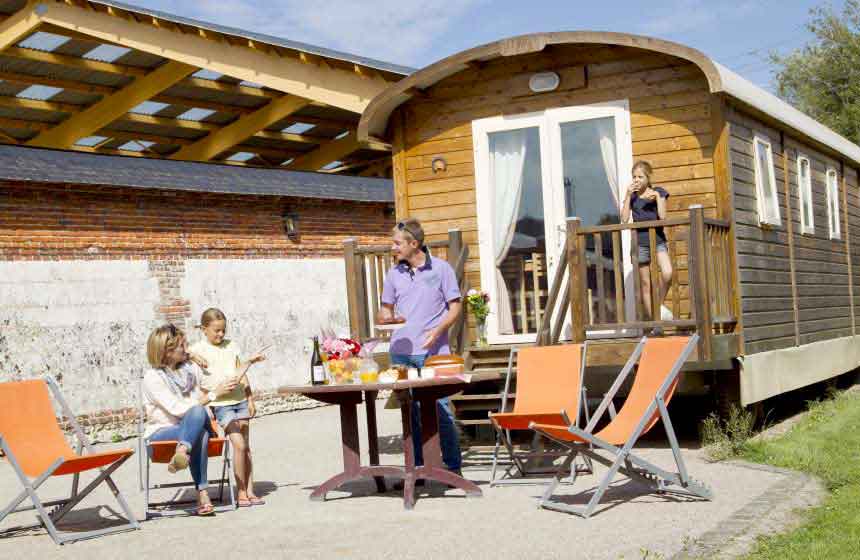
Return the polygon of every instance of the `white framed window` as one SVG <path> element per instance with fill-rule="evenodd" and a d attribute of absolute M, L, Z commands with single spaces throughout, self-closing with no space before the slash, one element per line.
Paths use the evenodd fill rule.
<path fill-rule="evenodd" d="M 776 184 L 771 144 L 765 137 L 756 135 L 754 139 L 755 176 L 758 214 L 760 223 L 781 226 L 780 209 Z"/>
<path fill-rule="evenodd" d="M 826 192 L 829 229 L 829 234 L 831 239 L 841 239 L 840 221 L 839 212 L 839 199 L 838 174 L 835 169 L 829 168 L 826 173 Z"/>
<path fill-rule="evenodd" d="M 798 153 L 797 160 L 797 181 L 801 230 L 801 234 L 814 234 L 814 218 L 811 175 L 811 163 L 809 157 Z"/>

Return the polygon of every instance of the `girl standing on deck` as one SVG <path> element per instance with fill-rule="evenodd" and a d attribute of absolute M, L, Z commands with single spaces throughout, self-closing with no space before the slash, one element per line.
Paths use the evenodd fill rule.
<path fill-rule="evenodd" d="M 225 338 L 226 330 L 226 318 L 223 312 L 211 307 L 202 314 L 200 326 L 205 336 L 189 349 L 195 358 L 201 359 L 203 368 L 200 378 L 200 386 L 205 390 L 228 381 L 235 382 L 235 388 L 230 393 L 219 396 L 210 403 L 216 419 L 229 439 L 234 451 L 234 469 L 238 490 L 237 506 L 242 507 L 261 505 L 266 502 L 254 494 L 252 471 L 253 471 L 249 435 L 249 419 L 257 414 L 249 382 L 246 375 L 248 367 L 266 358 L 259 352 L 243 363 L 240 359 L 240 349 L 234 341 Z"/>
<path fill-rule="evenodd" d="M 640 160 L 634 163 L 632 170 L 633 181 L 628 188 L 622 205 L 621 216 L 622 223 L 634 222 L 665 220 L 667 213 L 667 200 L 670 194 L 661 187 L 651 185 L 652 166 L 647 162 Z M 653 320 L 659 320 L 651 310 L 659 305 L 660 319 L 666 321 L 674 319 L 672 313 L 663 303 L 672 278 L 672 265 L 668 254 L 667 241 L 663 227 L 656 227 L 656 258 L 661 272 L 657 303 L 651 301 L 651 279 L 649 267 L 652 257 L 648 229 L 641 229 L 637 231 L 638 247 L 638 261 L 642 300 L 648 315 Z"/>

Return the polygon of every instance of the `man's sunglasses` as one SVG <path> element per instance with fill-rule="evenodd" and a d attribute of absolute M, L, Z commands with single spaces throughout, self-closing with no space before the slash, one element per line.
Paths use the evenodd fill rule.
<path fill-rule="evenodd" d="M 398 230 L 407 232 L 416 240 L 420 243 L 423 242 L 423 235 L 419 235 L 415 232 L 411 226 L 402 221 L 398 222 L 396 226 Z"/>

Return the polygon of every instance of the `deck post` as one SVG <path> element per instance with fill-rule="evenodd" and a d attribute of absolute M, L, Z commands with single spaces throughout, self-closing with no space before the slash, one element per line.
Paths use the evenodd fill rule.
<path fill-rule="evenodd" d="M 355 336 L 361 334 L 361 326 L 362 322 L 360 318 L 362 306 L 362 301 L 359 296 L 359 288 L 360 278 L 356 259 L 357 240 L 354 238 L 348 238 L 343 242 L 344 248 L 344 257 L 348 307 L 350 335 Z"/>
<path fill-rule="evenodd" d="M 699 340 L 698 357 L 699 361 L 707 361 L 711 359 L 712 337 L 713 324 L 711 314 L 711 307 L 707 269 L 707 261 L 708 255 L 706 255 L 704 212 L 702 205 L 693 205 L 688 208 L 690 213 L 689 256 L 689 283 Z"/>
<path fill-rule="evenodd" d="M 578 217 L 567 219 L 567 229 L 566 250 L 569 267 L 569 277 L 568 288 L 571 317 L 571 338 L 573 343 L 581 343 L 585 341 L 586 335 L 586 278 L 587 268 L 584 238 L 580 240 L 579 230 L 582 222 Z M 562 318 L 564 312 L 562 308 Z"/>
<path fill-rule="evenodd" d="M 462 232 L 458 229 L 450 229 L 448 232 L 448 247 L 447 254 L 449 264 L 454 268 L 457 278 L 458 286 L 461 290 L 465 288 L 464 278 L 465 276 L 465 262 L 460 262 L 461 256 L 466 257 L 468 255 L 462 255 L 463 249 L 463 243 Z M 460 353 L 464 350 L 461 347 L 461 335 L 466 327 L 465 320 L 467 313 L 465 299 L 466 293 L 461 293 L 463 305 L 460 315 L 449 330 L 449 339 L 452 353 Z"/>

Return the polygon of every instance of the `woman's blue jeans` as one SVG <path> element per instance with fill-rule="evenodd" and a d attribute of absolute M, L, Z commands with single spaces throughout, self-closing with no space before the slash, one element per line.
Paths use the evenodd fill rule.
<path fill-rule="evenodd" d="M 437 400 L 437 412 L 439 427 L 440 445 L 444 464 L 450 471 L 459 472 L 462 465 L 462 459 L 458 433 L 454 421 L 454 417 L 450 407 L 450 403 L 448 398 Z M 411 418 L 413 438 L 413 446 L 416 465 L 423 465 L 423 459 L 421 429 L 420 406 L 419 402 L 413 401 Z M 426 354 L 411 355 L 403 354 L 391 354 L 391 365 L 404 365 L 408 367 L 422 368 L 427 357 Z"/>
<path fill-rule="evenodd" d="M 147 442 L 171 440 L 175 440 L 189 450 L 189 466 L 192 478 L 198 490 L 205 490 L 208 486 L 208 448 L 210 419 L 204 407 L 197 405 L 188 410 L 182 418 L 180 423 L 176 425 L 159 429 L 148 438 Z"/>

